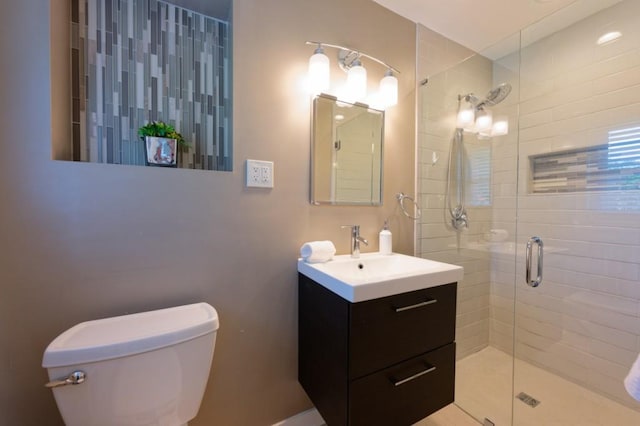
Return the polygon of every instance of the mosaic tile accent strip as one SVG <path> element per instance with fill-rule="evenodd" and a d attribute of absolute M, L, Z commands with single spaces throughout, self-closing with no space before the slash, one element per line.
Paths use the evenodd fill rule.
<path fill-rule="evenodd" d="M 182 153 L 181 167 L 211 170 L 232 170 L 231 121 L 231 40 L 230 23 L 157 0 L 72 0 L 71 15 L 72 102 L 73 160 L 106 163 L 145 165 L 143 142 L 137 137 L 137 128 L 152 120 L 160 120 L 173 124 L 191 145 L 189 151 Z"/>
<path fill-rule="evenodd" d="M 607 144 L 530 156 L 531 178 L 529 186 L 529 193 L 562 193 L 604 191 L 640 190 L 640 127 L 633 127 L 609 132 L 609 140 Z"/>

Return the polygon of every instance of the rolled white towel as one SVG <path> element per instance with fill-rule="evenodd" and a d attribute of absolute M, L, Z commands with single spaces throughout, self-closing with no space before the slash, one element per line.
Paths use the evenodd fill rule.
<path fill-rule="evenodd" d="M 640 353 L 638 357 L 632 366 L 628 374 L 624 380 L 624 384 L 625 388 L 630 395 L 636 400 L 640 401 Z"/>
<path fill-rule="evenodd" d="M 306 243 L 301 246 L 300 251 L 301 256 L 306 263 L 322 263 L 331 260 L 336 252 L 336 248 L 332 242 L 328 240 L 324 241 L 315 241 Z"/>

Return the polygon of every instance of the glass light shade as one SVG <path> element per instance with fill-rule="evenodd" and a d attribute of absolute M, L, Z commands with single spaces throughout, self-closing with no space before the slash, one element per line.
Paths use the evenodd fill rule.
<path fill-rule="evenodd" d="M 319 94 L 328 90 L 330 85 L 330 62 L 328 57 L 324 54 L 322 49 L 316 49 L 316 52 L 310 57 L 309 62 L 308 76 L 309 88 L 311 94 Z"/>
<path fill-rule="evenodd" d="M 382 104 L 386 107 L 390 107 L 396 105 L 398 101 L 398 80 L 389 70 L 385 76 L 384 76 L 380 82 L 380 92 L 381 100 Z"/>
<path fill-rule="evenodd" d="M 366 95 L 367 85 L 367 75 L 366 70 L 361 64 L 357 64 L 348 69 L 347 80 L 347 90 L 349 94 L 349 98 L 355 101 L 359 101 L 364 99 Z"/>
<path fill-rule="evenodd" d="M 490 133 L 493 123 L 491 111 L 481 110 L 476 114 L 475 128 L 475 132 L 482 133 Z"/>
<path fill-rule="evenodd" d="M 471 108 L 467 108 L 463 109 L 460 109 L 457 115 L 456 124 L 456 128 L 461 128 L 468 131 L 472 131 L 474 127 L 475 123 L 475 111 Z"/>
<path fill-rule="evenodd" d="M 384 101 L 381 93 L 379 92 L 375 92 L 368 97 L 364 103 L 368 105 L 372 108 L 379 111 L 381 110 L 385 110 L 389 105 L 387 105 Z"/>
<path fill-rule="evenodd" d="M 492 127 L 491 134 L 493 136 L 498 136 L 507 135 L 509 130 L 509 124 L 508 119 L 501 117 L 494 122 Z"/>

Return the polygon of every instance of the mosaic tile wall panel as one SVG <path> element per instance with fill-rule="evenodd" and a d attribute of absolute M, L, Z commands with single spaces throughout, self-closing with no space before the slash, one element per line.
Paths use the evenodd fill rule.
<path fill-rule="evenodd" d="M 188 152 L 183 153 L 181 167 L 214 170 L 232 170 L 231 129 L 231 59 L 231 36 L 229 23 L 157 0 L 72 0 L 71 30 L 73 155 L 74 160 L 118 164 L 145 164 L 143 142 L 137 137 L 137 129 L 152 119 L 172 123 L 191 145 Z"/>

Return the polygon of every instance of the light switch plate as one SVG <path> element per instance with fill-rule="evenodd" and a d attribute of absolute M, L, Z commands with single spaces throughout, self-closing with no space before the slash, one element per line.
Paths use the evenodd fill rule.
<path fill-rule="evenodd" d="M 247 159 L 246 162 L 246 187 L 270 188 L 274 188 L 274 180 L 273 175 L 274 167 L 274 163 L 270 161 L 253 160 Z"/>

